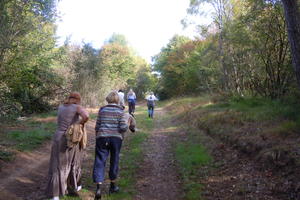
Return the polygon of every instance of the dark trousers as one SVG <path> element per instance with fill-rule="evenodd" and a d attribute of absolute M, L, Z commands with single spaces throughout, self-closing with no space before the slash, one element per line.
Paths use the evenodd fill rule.
<path fill-rule="evenodd" d="M 135 112 L 135 102 L 133 101 L 128 101 L 129 109 L 129 114 L 131 114 Z"/>
<path fill-rule="evenodd" d="M 93 174 L 93 181 L 96 183 L 100 182 L 104 182 L 105 176 L 105 169 L 106 161 L 110 152 L 110 160 L 109 179 L 114 181 L 117 177 L 119 168 L 119 155 L 121 148 L 122 144 L 122 140 L 120 138 L 116 137 L 104 137 L 102 138 L 98 138 L 96 141 L 96 147 L 95 158 Z"/>
<path fill-rule="evenodd" d="M 154 110 L 154 106 L 152 105 L 148 105 L 148 116 L 152 118 L 153 118 Z"/>

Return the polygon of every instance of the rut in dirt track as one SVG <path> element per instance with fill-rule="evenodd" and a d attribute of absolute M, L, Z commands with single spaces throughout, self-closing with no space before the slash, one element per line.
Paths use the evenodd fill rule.
<path fill-rule="evenodd" d="M 138 180 L 136 185 L 138 192 L 136 196 L 136 200 L 176 200 L 183 199 L 181 195 L 183 194 L 181 187 L 180 180 L 178 173 L 176 169 L 175 163 L 171 149 L 170 136 L 171 135 L 167 134 L 163 126 L 164 121 L 163 121 L 162 117 L 164 114 L 164 110 L 160 109 L 156 109 L 155 113 L 154 122 L 154 129 L 151 134 L 149 138 L 144 144 L 145 157 L 141 167 L 138 173 Z"/>

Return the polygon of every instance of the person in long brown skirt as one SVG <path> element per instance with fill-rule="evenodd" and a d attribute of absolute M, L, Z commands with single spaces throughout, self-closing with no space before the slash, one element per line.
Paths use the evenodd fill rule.
<path fill-rule="evenodd" d="M 79 123 L 83 125 L 87 122 L 89 116 L 87 111 L 81 106 L 80 107 L 81 98 L 80 94 L 76 92 L 71 92 L 64 104 L 60 105 L 58 109 L 57 125 L 57 129 L 53 137 L 52 142 L 52 146 L 49 167 L 47 188 L 46 189 L 46 195 L 54 200 L 59 200 L 59 197 L 68 194 L 75 194 L 76 196 L 78 190 L 81 189 L 80 176 L 81 178 L 81 166 L 83 151 L 78 144 L 72 148 L 67 148 L 67 141 L 65 133 L 69 126 L 75 123 Z"/>

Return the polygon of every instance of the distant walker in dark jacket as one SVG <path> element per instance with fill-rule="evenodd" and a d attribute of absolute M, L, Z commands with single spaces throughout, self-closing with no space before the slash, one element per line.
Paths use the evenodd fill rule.
<path fill-rule="evenodd" d="M 96 147 L 94 167 L 93 176 L 93 181 L 97 184 L 97 188 L 95 196 L 95 199 L 101 199 L 101 186 L 104 181 L 105 177 L 105 164 L 110 152 L 110 161 L 109 178 L 111 182 L 109 192 L 112 193 L 119 191 L 119 187 L 115 183 L 118 174 L 119 166 L 119 154 L 122 146 L 123 134 L 127 131 L 128 127 L 126 120 L 124 116 L 124 111 L 122 107 L 118 105 L 119 101 L 119 96 L 117 92 L 113 90 L 106 98 L 108 105 L 104 106 L 99 109 L 98 116 L 95 129 L 96 133 Z"/>

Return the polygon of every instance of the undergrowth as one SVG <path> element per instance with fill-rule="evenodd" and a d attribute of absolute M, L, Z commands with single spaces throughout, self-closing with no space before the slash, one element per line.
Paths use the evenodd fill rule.
<path fill-rule="evenodd" d="M 0 159 L 6 161 L 10 161 L 14 158 L 15 150 L 22 151 L 30 151 L 35 149 L 39 147 L 45 140 L 50 140 L 56 129 L 56 120 L 54 117 L 57 113 L 53 111 L 53 112 L 38 114 L 22 119 L 11 121 L 7 125 L 14 128 L 7 130 L 5 129 L 1 131 L 0 154 Z M 44 121 L 43 120 L 50 118 L 48 117 L 53 117 L 53 120 L 52 119 Z"/>
<path fill-rule="evenodd" d="M 184 123 L 182 125 L 189 128 L 185 129 L 198 131 L 198 136 L 200 131 L 204 131 L 208 135 L 217 136 L 224 142 L 233 142 L 233 145 L 237 145 L 236 140 L 238 138 L 241 149 L 244 147 L 243 144 L 249 142 L 254 142 L 254 144 L 266 136 L 274 138 L 281 138 L 290 135 L 297 137 L 299 133 L 300 125 L 300 105 L 297 100 L 293 99 L 292 101 L 274 100 L 263 98 L 232 98 L 220 99 L 213 97 L 206 96 L 202 97 L 191 97 L 175 99 L 169 101 L 165 104 L 173 119 Z M 212 158 L 204 147 L 205 143 L 200 137 L 195 137 L 194 131 L 188 131 L 186 140 L 177 141 L 174 148 L 181 173 L 183 177 L 183 186 L 186 194 L 185 199 L 201 199 L 201 193 L 205 186 L 200 184 L 199 177 L 199 169 L 215 167 L 210 165 Z M 270 148 L 276 148 L 281 145 L 281 142 L 272 144 Z"/>
<path fill-rule="evenodd" d="M 266 98 L 255 98 L 232 98 L 225 102 L 218 102 L 207 107 L 207 108 L 220 110 L 224 110 L 224 109 L 236 111 L 243 113 L 242 117 L 245 119 L 254 121 L 261 120 L 275 120 L 279 118 L 296 121 L 300 119 L 300 113 L 299 115 L 300 108 L 300 104 L 293 102 L 284 102 L 280 100 L 273 100 Z"/>
<path fill-rule="evenodd" d="M 232 132 L 234 128 L 239 128 L 248 123 L 255 124 L 255 127 L 260 127 L 262 123 L 269 124 L 269 127 L 264 127 L 266 132 L 277 135 L 283 135 L 291 133 L 298 133 L 300 126 L 300 104 L 295 100 L 284 101 L 282 100 L 273 100 L 265 98 L 243 98 L 239 97 L 223 99 L 221 100 L 223 101 L 217 100 L 213 97 L 203 96 L 205 97 L 183 98 L 174 100 L 168 105 L 168 109 L 177 117 L 189 122 L 189 124 L 199 128 L 208 129 L 212 132 L 223 134 L 225 132 Z"/>

